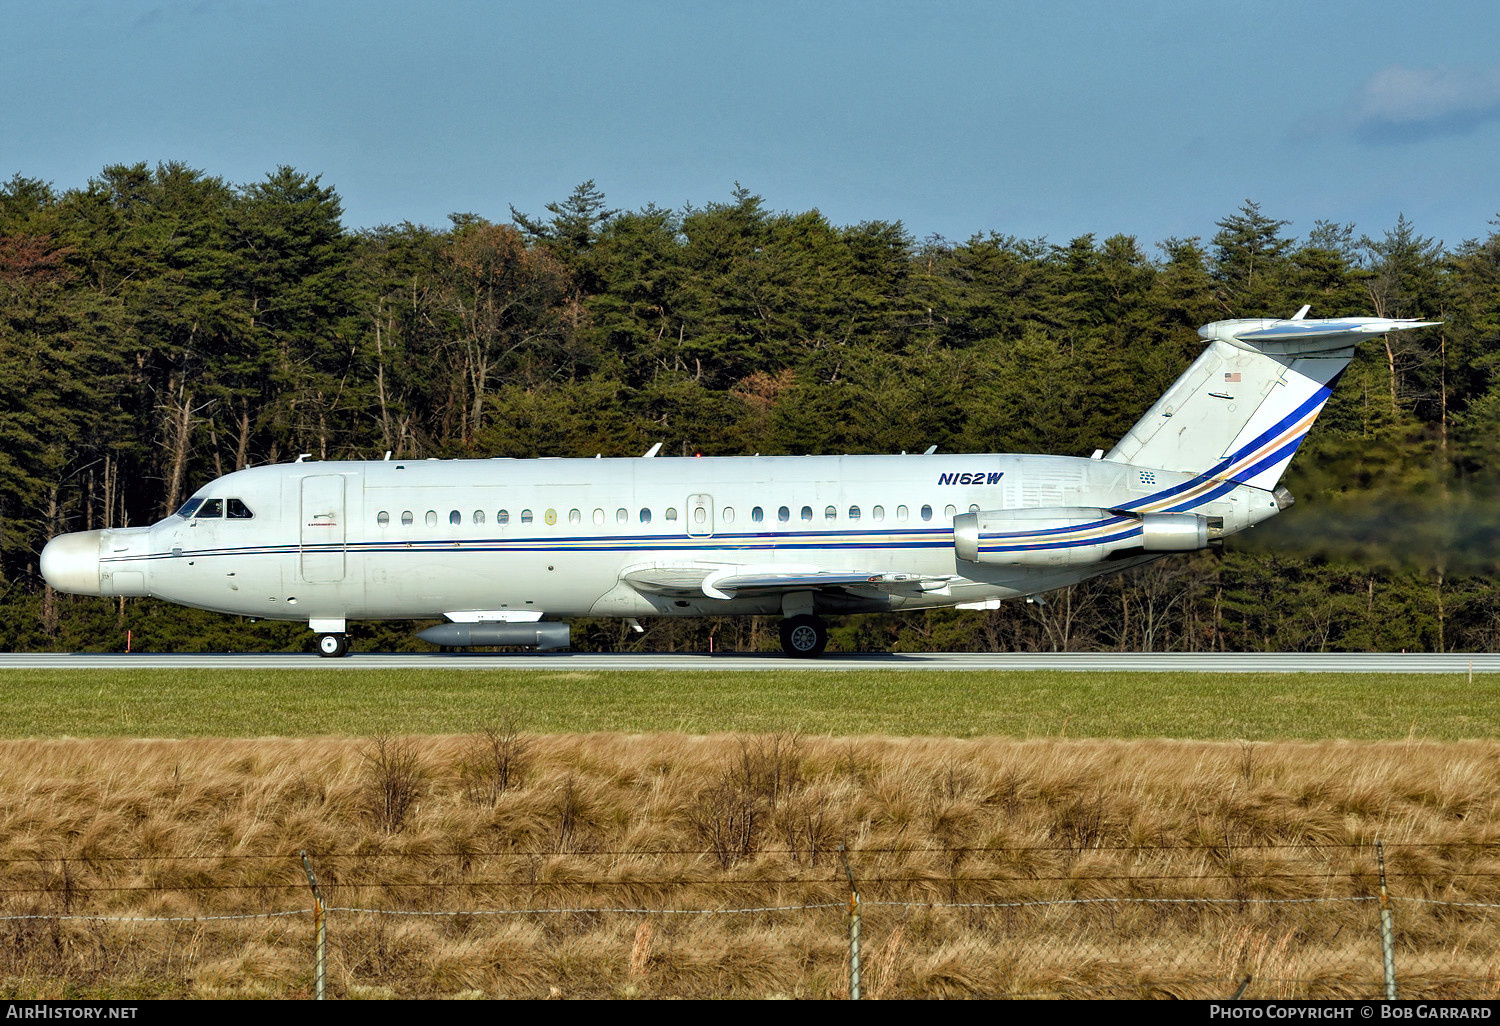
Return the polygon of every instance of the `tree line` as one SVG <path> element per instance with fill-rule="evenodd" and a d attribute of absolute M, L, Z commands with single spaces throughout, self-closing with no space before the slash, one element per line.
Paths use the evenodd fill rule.
<path fill-rule="evenodd" d="M 1199 352 L 1198 325 L 1225 317 L 1370 314 L 1443 320 L 1441 328 L 1371 340 L 1360 351 L 1287 475 L 1299 507 L 1214 553 L 1174 559 L 993 612 L 854 616 L 834 626 L 834 645 L 870 649 L 1490 649 L 1500 629 L 1500 610 L 1489 578 L 1500 558 L 1500 518 L 1493 513 L 1500 471 L 1500 231 L 1446 246 L 1404 219 L 1376 235 L 1322 220 L 1300 235 L 1249 200 L 1200 236 L 1143 244 L 1129 235 L 1084 235 L 1061 244 L 982 231 L 963 241 L 913 237 L 899 221 L 837 226 L 817 211 L 776 211 L 738 184 L 726 200 L 680 209 L 613 210 L 592 181 L 536 214 L 510 209 L 508 221 L 455 213 L 444 228 L 406 223 L 349 231 L 336 189 L 289 166 L 241 186 L 179 163 L 109 165 L 84 186 L 65 189 L 17 174 L 0 187 L 0 645 L 8 649 L 120 648 L 125 632 L 151 648 L 302 648 L 309 635 L 299 625 L 255 624 L 141 600 L 87 599 L 51 594 L 36 573 L 39 548 L 56 532 L 154 522 L 213 476 L 286 459 L 637 455 L 658 441 L 670 456 L 951 450 L 1083 454 L 1110 446 Z M 772 622 L 714 619 L 654 622 L 639 641 L 611 621 L 576 625 L 580 647 L 775 647 Z M 371 625 L 366 645 L 409 647 L 410 625 Z"/>

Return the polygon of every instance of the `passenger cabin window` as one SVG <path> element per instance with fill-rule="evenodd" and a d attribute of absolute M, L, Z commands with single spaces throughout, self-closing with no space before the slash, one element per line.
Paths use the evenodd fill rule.
<path fill-rule="evenodd" d="M 593 523 L 596 525 L 603 525 L 605 522 L 605 511 L 602 509 L 595 509 L 592 515 Z"/>
<path fill-rule="evenodd" d="M 877 505 L 872 508 L 872 519 L 877 522 L 882 522 L 885 516 L 885 512 L 882 505 Z"/>
<path fill-rule="evenodd" d="M 194 512 L 201 504 L 203 500 L 199 498 L 190 498 L 178 509 L 176 515 L 185 519 L 191 518 Z"/>
<path fill-rule="evenodd" d="M 897 520 L 901 522 L 906 522 L 909 518 L 909 511 L 907 506 L 903 505 L 899 505 L 896 514 Z"/>
<path fill-rule="evenodd" d="M 778 521 L 785 523 L 790 520 L 790 512 L 788 507 L 783 506 L 778 509 Z"/>
<path fill-rule="evenodd" d="M 412 526 L 414 519 L 412 511 L 404 511 L 401 515 L 401 522 L 402 526 Z"/>
<path fill-rule="evenodd" d="M 214 498 L 205 500 L 198 508 L 194 516 L 199 519 L 206 518 L 222 518 L 223 514 L 223 499 Z"/>
<path fill-rule="evenodd" d="M 481 525 L 485 523 L 485 512 L 482 510 L 473 510 L 472 521 L 476 525 Z"/>
<path fill-rule="evenodd" d="M 505 525 L 509 523 L 510 517 L 508 510 L 502 509 L 496 513 L 496 524 Z"/>
<path fill-rule="evenodd" d="M 226 503 L 226 515 L 228 519 L 252 519 L 254 516 L 253 512 L 238 498 L 229 498 Z"/>
<path fill-rule="evenodd" d="M 527 509 L 523 509 L 520 514 L 520 523 L 525 524 L 529 524 L 533 522 L 533 514 L 531 510 Z"/>
<path fill-rule="evenodd" d="M 705 522 L 707 518 L 705 509 L 701 506 L 696 506 L 693 511 L 693 518 L 695 523 L 701 524 Z"/>
<path fill-rule="evenodd" d="M 387 527 L 390 522 L 390 515 L 388 511 L 380 511 L 377 516 L 377 522 L 380 527 Z"/>
<path fill-rule="evenodd" d="M 861 517 L 860 507 L 856 506 L 850 506 L 848 516 L 851 521 L 858 521 Z"/>
<path fill-rule="evenodd" d="M 618 508 L 616 515 L 616 522 L 619 524 L 624 524 L 628 523 L 629 517 L 628 510 L 624 508 Z"/>
<path fill-rule="evenodd" d="M 668 521 L 676 521 L 678 517 L 676 509 L 670 506 L 665 513 L 665 519 Z"/>
<path fill-rule="evenodd" d="M 837 516 L 837 511 L 835 506 L 828 506 L 825 510 L 825 520 L 835 520 Z"/>
<path fill-rule="evenodd" d="M 809 522 L 813 519 L 813 509 L 809 506 L 803 506 L 800 512 L 801 520 Z"/>
<path fill-rule="evenodd" d="M 721 517 L 724 523 L 729 524 L 734 522 L 735 514 L 733 507 L 724 507 L 721 512 Z"/>
<path fill-rule="evenodd" d="M 640 510 L 639 519 L 641 524 L 650 524 L 652 519 L 652 515 L 649 508 L 643 508 Z"/>
<path fill-rule="evenodd" d="M 449 520 L 450 525 L 455 526 L 461 526 L 463 519 L 462 514 L 457 509 L 450 511 Z"/>
<path fill-rule="evenodd" d="M 945 507 L 944 515 L 949 520 L 953 519 L 957 514 L 957 510 L 955 506 L 950 504 Z"/>
<path fill-rule="evenodd" d="M 931 521 L 933 514 L 933 508 L 929 505 L 923 505 L 921 509 L 921 519 L 924 521 Z"/>
<path fill-rule="evenodd" d="M 764 513 L 762 507 L 756 506 L 751 510 L 751 521 L 757 523 L 763 522 L 764 518 Z"/>
<path fill-rule="evenodd" d="M 544 517 L 544 522 L 549 526 L 555 525 L 557 521 L 557 514 L 555 509 L 550 508 L 546 510 Z"/>
<path fill-rule="evenodd" d="M 438 514 L 433 510 L 429 510 L 425 515 L 425 522 L 427 527 L 436 527 L 438 523 Z"/>
<path fill-rule="evenodd" d="M 980 508 L 978 504 L 971 504 L 968 509 L 968 513 L 976 513 L 980 511 Z"/>

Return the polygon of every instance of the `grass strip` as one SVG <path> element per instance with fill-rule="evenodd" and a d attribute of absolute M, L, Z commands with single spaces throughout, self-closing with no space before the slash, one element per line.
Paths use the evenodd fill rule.
<path fill-rule="evenodd" d="M 378 733 L 440 734 L 470 731 L 511 711 L 536 732 L 761 732 L 792 728 L 814 735 L 1057 737 L 1285 740 L 1492 739 L 1500 736 L 1500 678 L 1432 674 L 1266 674 L 882 671 L 737 673 L 622 671 L 538 673 L 501 670 L 370 670 L 356 675 L 334 670 L 133 670 L 0 670 L 0 737 L 162 737 L 370 736 Z"/>

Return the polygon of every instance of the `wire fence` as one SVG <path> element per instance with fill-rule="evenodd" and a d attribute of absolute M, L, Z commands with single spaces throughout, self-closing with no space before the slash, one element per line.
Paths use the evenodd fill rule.
<path fill-rule="evenodd" d="M 1385 873 L 1387 855 L 1408 868 L 1422 852 L 1391 845 L 1385 850 L 1327 848 L 1288 862 L 1269 849 L 1258 868 L 1226 867 L 1222 851 L 1204 847 L 1198 868 L 1154 872 L 1160 850 L 1119 849 L 1104 863 L 1075 859 L 1064 873 L 1017 850 L 952 853 L 965 870 L 938 875 L 883 867 L 881 852 L 862 851 L 812 864 L 747 866 L 738 877 L 688 853 L 347 853 L 305 857 L 157 856 L 124 860 L 11 860 L 0 867 L 0 986 L 16 997 L 574 997 L 1039 998 L 1492 999 L 1500 996 L 1500 901 L 1480 900 L 1500 891 L 1500 873 L 1482 867 L 1442 879 L 1404 869 Z"/>

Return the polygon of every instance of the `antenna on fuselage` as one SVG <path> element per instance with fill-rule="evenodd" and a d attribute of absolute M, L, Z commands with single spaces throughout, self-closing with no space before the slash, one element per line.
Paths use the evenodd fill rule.
<path fill-rule="evenodd" d="M 386 450 L 383 457 L 383 461 L 389 461 L 392 455 L 392 450 Z"/>
<path fill-rule="evenodd" d="M 644 453 L 642 458 L 652 458 L 657 456 L 662 447 L 662 442 L 657 442 Z"/>
<path fill-rule="evenodd" d="M 931 455 L 935 453 L 939 446 L 935 444 L 930 446 L 924 451 L 923 455 Z"/>
<path fill-rule="evenodd" d="M 312 453 L 301 453 L 294 461 L 294 463 L 300 464 L 312 456 Z"/>

